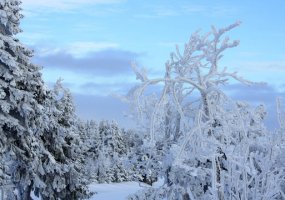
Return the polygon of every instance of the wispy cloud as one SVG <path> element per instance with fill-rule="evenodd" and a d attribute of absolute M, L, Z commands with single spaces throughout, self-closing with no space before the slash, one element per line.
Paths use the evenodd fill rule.
<path fill-rule="evenodd" d="M 86 5 L 86 4 L 90 5 L 115 4 L 120 3 L 125 1 L 123 0 L 22 0 L 24 8 L 32 8 L 36 7 L 41 8 L 47 8 L 55 10 L 71 10 L 80 6 Z"/>
<path fill-rule="evenodd" d="M 153 6 L 149 6 L 144 9 L 145 11 L 142 13 L 135 13 L 134 17 L 138 18 L 147 19 L 157 18 L 172 17 L 179 16 L 183 13 L 181 13 L 181 8 L 179 7 L 174 7 L 162 5 L 151 5 Z"/>
<path fill-rule="evenodd" d="M 228 17 L 235 14 L 239 11 L 237 7 L 222 5 L 216 5 L 212 7 L 208 7 L 208 8 L 209 15 L 216 17 L 222 17 L 226 16 Z"/>
<path fill-rule="evenodd" d="M 203 5 L 195 5 L 191 4 L 193 5 L 184 5 L 182 8 L 184 12 L 191 13 L 198 13 L 207 12 L 208 8 L 207 6 Z"/>
<path fill-rule="evenodd" d="M 181 42 L 174 42 L 168 41 L 170 42 L 159 42 L 158 45 L 164 47 L 174 48 L 177 46 L 175 45 L 181 46 L 185 43 Z"/>
<path fill-rule="evenodd" d="M 238 8 L 232 6 L 220 5 L 216 5 L 194 4 L 185 4 L 177 3 L 176 5 L 171 7 L 169 6 L 167 7 L 163 5 L 153 6 L 149 8 L 147 12 L 135 14 L 135 17 L 140 18 L 158 18 L 167 17 L 184 16 L 196 14 L 198 14 L 202 16 L 219 17 L 228 16 L 235 14 L 238 12 Z"/>
<path fill-rule="evenodd" d="M 267 56 L 259 56 L 259 61 L 251 59 L 252 58 L 247 58 L 248 61 L 243 61 L 241 60 L 234 62 L 230 60 L 226 60 L 224 64 L 222 65 L 226 66 L 233 71 L 237 71 L 239 75 L 246 79 L 257 82 L 264 82 L 269 83 L 277 88 L 277 89 L 281 87 L 284 83 L 285 65 L 285 61 L 279 60 L 272 60 L 268 58 L 265 57 Z M 242 56 L 241 59 L 245 58 L 245 56 Z"/>
<path fill-rule="evenodd" d="M 285 61 L 279 60 L 280 61 L 276 60 L 278 61 L 255 61 L 245 62 L 241 62 L 239 66 L 242 68 L 245 68 L 250 71 L 255 71 L 255 73 L 258 69 L 259 73 L 261 71 L 266 72 L 270 71 L 270 73 L 274 73 L 272 72 L 279 73 L 284 73 L 285 71 Z"/>
<path fill-rule="evenodd" d="M 212 5 L 206 4 L 208 5 L 203 4 L 199 5 L 200 4 L 194 5 L 196 4 L 189 4 L 182 7 L 183 14 L 201 14 L 205 16 L 206 15 L 212 17 L 222 17 L 227 16 L 227 17 L 231 15 L 236 14 L 239 10 L 240 9 L 235 6 L 225 5 L 220 5 L 216 4 Z"/>
<path fill-rule="evenodd" d="M 261 52 L 255 51 L 240 51 L 239 54 L 239 56 L 251 58 L 257 57 L 264 56 Z"/>
<path fill-rule="evenodd" d="M 179 15 L 179 13 L 175 9 L 167 7 L 162 7 L 162 6 L 160 7 L 156 7 L 154 10 L 155 15 L 159 17 L 166 17 L 170 16 L 170 17 Z"/>
<path fill-rule="evenodd" d="M 35 46 L 35 47 L 37 54 L 41 56 L 41 57 L 45 57 L 63 53 L 65 54 L 69 54 L 73 57 L 80 58 L 78 57 L 83 57 L 93 52 L 97 52 L 109 49 L 118 49 L 119 45 L 120 44 L 109 42 L 82 42 L 78 41 L 64 46 L 65 47 L 55 47 L 47 46 L 43 47 Z"/>

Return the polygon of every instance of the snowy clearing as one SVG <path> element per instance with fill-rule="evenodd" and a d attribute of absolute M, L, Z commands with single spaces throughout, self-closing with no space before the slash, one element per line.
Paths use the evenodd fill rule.
<path fill-rule="evenodd" d="M 122 183 L 112 183 L 100 184 L 94 183 L 89 185 L 89 188 L 91 192 L 97 192 L 97 194 L 95 194 L 90 198 L 87 200 L 126 200 L 129 195 L 133 194 L 138 191 L 150 186 L 143 183 L 131 182 L 124 182 Z M 155 183 L 151 186 L 156 188 L 163 184 L 164 180 L 160 178 L 160 180 Z"/>
<path fill-rule="evenodd" d="M 137 191 L 146 187 L 145 185 L 134 182 L 123 182 L 125 183 L 99 184 L 94 183 L 89 186 L 90 191 L 93 192 L 97 192 L 97 194 L 95 194 L 88 200 L 123 200 L 127 199 L 127 196 L 136 192 Z"/>
<path fill-rule="evenodd" d="M 93 183 L 89 185 L 89 188 L 90 192 L 94 192 L 94 195 L 87 200 L 126 200 L 129 195 L 133 194 L 138 191 L 150 186 L 147 185 L 143 183 L 131 182 L 124 182 L 122 183 L 107 183 L 103 184 Z M 37 197 L 33 194 L 33 192 L 31 196 L 33 200 L 40 200 L 42 199 Z M 160 181 L 153 185 L 156 187 L 163 182 L 161 181 Z"/>

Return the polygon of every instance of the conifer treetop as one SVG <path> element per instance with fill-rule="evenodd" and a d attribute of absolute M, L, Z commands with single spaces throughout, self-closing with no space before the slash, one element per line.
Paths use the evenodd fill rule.
<path fill-rule="evenodd" d="M 20 22 L 20 19 L 24 17 L 23 16 L 20 12 L 21 10 L 20 5 L 22 2 L 18 0 L 0 0 L 0 33 L 4 35 L 14 35 L 20 32 L 21 32 L 21 30 L 19 26 Z"/>

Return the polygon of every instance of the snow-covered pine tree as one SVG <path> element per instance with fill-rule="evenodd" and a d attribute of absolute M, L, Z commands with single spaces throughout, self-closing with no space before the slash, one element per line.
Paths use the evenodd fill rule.
<path fill-rule="evenodd" d="M 42 199 L 82 199 L 86 194 L 87 189 L 86 187 L 87 181 L 84 175 L 85 167 L 81 162 L 84 158 L 82 159 L 81 139 L 76 124 L 78 120 L 75 114 L 75 110 L 70 92 L 61 85 L 60 80 L 55 85 L 54 90 L 49 90 L 44 109 L 44 120 L 43 124 L 44 134 L 41 135 L 41 141 L 44 149 L 49 152 L 50 155 L 42 156 L 42 165 L 40 168 L 41 178 L 45 185 L 44 187 L 40 187 L 39 189 Z"/>
<path fill-rule="evenodd" d="M 34 189 L 41 194 L 43 199 L 77 199 L 82 197 L 85 192 L 85 187 L 79 176 L 78 169 L 73 163 L 74 157 L 79 147 L 74 139 L 76 134 L 73 129 L 73 106 L 70 100 L 70 94 L 65 94 L 63 99 L 58 99 L 54 92 L 46 89 L 42 79 L 39 67 L 31 63 L 30 59 L 33 53 L 23 45 L 14 36 L 20 32 L 19 24 L 22 17 L 20 13 L 20 5 L 21 1 L 15 0 L 1 0 L 0 3 L 0 161 L 0 174 L 1 184 L 9 183 L 15 186 L 15 190 L 9 199 L 18 199 L 25 200 L 30 199 L 31 190 Z"/>
<path fill-rule="evenodd" d="M 42 105 L 45 99 L 46 93 L 38 66 L 34 65 L 29 61 L 33 52 L 24 47 L 14 36 L 21 31 L 19 27 L 20 20 L 22 17 L 19 6 L 21 2 L 17 0 L 1 0 L 0 3 L 0 137 L 1 149 L 0 156 L 1 164 L 0 171 L 1 175 L 5 181 L 11 182 L 16 186 L 18 193 L 16 196 L 20 199 L 28 199 L 31 188 L 37 178 L 36 172 L 39 161 L 39 146 L 37 138 L 40 133 L 41 121 L 40 117 L 43 109 Z"/>
<path fill-rule="evenodd" d="M 130 180 L 134 180 L 129 177 L 130 172 L 125 169 L 125 164 L 128 159 L 128 149 L 130 149 L 129 145 L 133 145 L 125 140 L 127 136 L 123 134 L 125 132 L 114 122 L 102 121 L 98 124 L 93 120 L 90 121 L 77 123 L 77 127 L 81 140 L 81 152 L 82 158 L 81 162 L 84 163 L 84 169 L 85 177 L 90 181 L 102 183 L 107 182 L 120 182 Z"/>
<path fill-rule="evenodd" d="M 96 171 L 98 179 L 98 182 L 120 182 L 128 180 L 128 174 L 123 165 L 123 160 L 126 156 L 127 150 L 126 145 L 123 141 L 121 130 L 118 125 L 114 122 L 102 121 L 99 126 L 99 136 L 100 140 L 99 147 L 99 154 L 97 162 L 98 163 Z"/>
<path fill-rule="evenodd" d="M 100 142 L 98 126 L 97 122 L 93 120 L 85 122 L 81 121 L 82 122 L 77 123 L 79 133 L 81 140 L 81 150 L 82 158 L 81 163 L 84 163 L 85 170 L 84 171 L 85 175 L 88 180 L 93 182 L 98 180 L 97 173 L 94 173 L 98 167 L 99 163 L 98 164 L 99 150 Z"/>
<path fill-rule="evenodd" d="M 151 182 L 149 177 L 146 176 L 146 171 L 144 170 L 146 165 L 142 162 L 141 162 L 145 157 L 147 153 L 143 146 L 144 134 L 135 130 L 123 130 L 122 135 L 125 144 L 126 144 L 127 149 L 126 162 L 125 161 L 126 165 L 125 164 L 126 169 L 129 173 L 131 182 L 132 181 Z"/>

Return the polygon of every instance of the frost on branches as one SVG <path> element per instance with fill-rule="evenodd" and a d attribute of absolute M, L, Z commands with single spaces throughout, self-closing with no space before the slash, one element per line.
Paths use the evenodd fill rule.
<path fill-rule="evenodd" d="M 236 41 L 231 41 L 225 34 L 240 24 L 238 22 L 220 30 L 213 27 L 211 32 L 203 35 L 198 32 L 194 33 L 185 45 L 183 52 L 177 47 L 176 52 L 171 54 L 170 59 L 166 64 L 164 77 L 152 79 L 148 77 L 145 70 L 140 70 L 133 64 L 133 69 L 141 83 L 130 91 L 127 98 L 138 118 L 143 124 L 149 134 L 149 140 L 145 144 L 145 148 L 153 150 L 148 160 L 156 160 L 158 146 L 162 146 L 163 158 L 158 159 L 158 167 L 152 167 L 153 163 L 147 163 L 147 171 L 154 171 L 158 168 L 163 171 L 157 174 L 163 177 L 165 182 L 161 188 L 145 190 L 133 195 L 128 199 L 184 199 L 281 199 L 285 199 L 284 162 L 279 161 L 284 157 L 283 140 L 278 139 L 284 134 L 284 120 L 280 119 L 281 130 L 279 135 L 269 133 L 264 126 L 263 120 L 267 114 L 263 105 L 253 108 L 246 103 L 233 101 L 220 90 L 220 86 L 227 84 L 230 78 L 247 85 L 256 84 L 238 76 L 236 72 L 229 72 L 226 67 L 222 68 L 218 65 L 225 50 L 235 47 L 240 43 Z M 150 94 L 146 91 L 154 84 L 163 89 L 159 92 Z"/>

